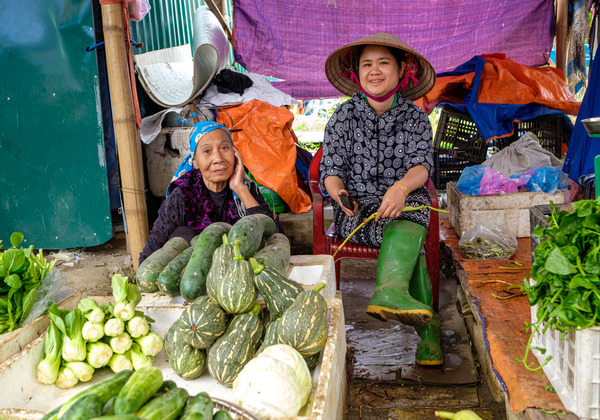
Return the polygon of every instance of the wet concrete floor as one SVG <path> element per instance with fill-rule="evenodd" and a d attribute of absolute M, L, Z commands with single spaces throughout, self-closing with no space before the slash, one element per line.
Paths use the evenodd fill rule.
<path fill-rule="evenodd" d="M 451 271 L 440 277 L 440 307 L 438 313 L 441 319 L 444 365 L 440 367 L 420 367 L 415 364 L 414 357 L 418 337 L 413 328 L 394 321 L 383 322 L 370 317 L 365 311 L 375 285 L 376 261 L 354 260 L 342 260 L 341 265 L 341 289 L 346 322 L 348 391 L 346 419 L 436 419 L 435 410 L 455 412 L 467 408 L 473 410 L 482 418 L 488 420 L 506 418 L 504 402 L 495 402 L 491 396 L 485 379 L 478 370 L 478 363 L 473 354 L 469 335 L 456 303 L 458 281 Z"/>

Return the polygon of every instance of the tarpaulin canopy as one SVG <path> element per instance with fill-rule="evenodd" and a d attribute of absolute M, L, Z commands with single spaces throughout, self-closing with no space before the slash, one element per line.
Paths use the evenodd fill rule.
<path fill-rule="evenodd" d="M 434 0 L 415 2 L 346 0 L 321 0 L 317 1 L 295 0 L 234 0 L 234 52 L 236 60 L 249 71 L 281 79 L 273 85 L 297 99 L 306 99 L 340 97 L 340 93 L 331 86 L 325 77 L 324 66 L 327 56 L 338 47 L 367 35 L 382 31 L 390 32 L 409 44 L 430 61 L 437 73 L 450 70 L 476 55 L 492 53 L 504 53 L 509 58 L 526 66 L 540 66 L 548 62 L 554 36 L 553 0 L 507 0 L 496 2 L 469 0 Z"/>

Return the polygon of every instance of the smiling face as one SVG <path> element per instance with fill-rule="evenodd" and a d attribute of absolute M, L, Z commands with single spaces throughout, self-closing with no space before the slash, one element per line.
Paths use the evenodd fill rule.
<path fill-rule="evenodd" d="M 227 185 L 229 179 L 233 173 L 235 165 L 235 159 L 234 148 L 226 132 L 220 129 L 216 129 L 204 135 L 198 142 L 194 155 L 194 167 L 201 171 L 205 184 L 210 191 L 217 192 L 222 191 Z"/>
<path fill-rule="evenodd" d="M 394 89 L 398 84 L 406 66 L 404 62 L 399 65 L 396 59 L 390 50 L 386 47 L 375 45 L 369 45 L 365 47 L 360 55 L 358 66 L 359 80 L 364 91 L 375 97 L 383 97 Z"/>

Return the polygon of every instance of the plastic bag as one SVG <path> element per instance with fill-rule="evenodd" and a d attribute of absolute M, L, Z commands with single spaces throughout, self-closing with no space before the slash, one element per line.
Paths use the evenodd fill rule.
<path fill-rule="evenodd" d="M 465 168 L 461 174 L 456 186 L 459 191 L 463 194 L 470 195 L 479 195 L 480 185 L 486 166 L 487 165 L 474 165 Z"/>
<path fill-rule="evenodd" d="M 562 167 L 562 162 L 550 151 L 546 150 L 539 144 L 538 139 L 533 133 L 527 132 L 516 141 L 493 155 L 483 163 L 495 170 L 509 177 L 513 175 L 519 174 L 535 168 L 554 166 Z"/>
<path fill-rule="evenodd" d="M 66 286 L 66 281 L 62 276 L 60 271 L 56 268 L 53 268 L 46 276 L 42 282 L 38 291 L 36 300 L 35 301 L 30 312 L 21 325 L 23 326 L 28 324 L 46 313 L 53 303 L 58 303 L 73 295 L 74 290 Z"/>
<path fill-rule="evenodd" d="M 150 11 L 151 7 L 148 0 L 127 0 L 128 5 L 129 13 L 130 20 L 137 21 L 141 21 L 146 15 Z"/>
<path fill-rule="evenodd" d="M 516 237 L 506 224 L 489 224 L 487 225 L 477 224 L 463 233 L 459 241 L 459 246 L 464 256 L 473 259 L 509 259 L 513 256 L 517 249 L 518 243 Z"/>

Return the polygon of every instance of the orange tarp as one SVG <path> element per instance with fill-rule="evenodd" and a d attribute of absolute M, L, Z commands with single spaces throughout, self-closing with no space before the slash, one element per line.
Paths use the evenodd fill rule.
<path fill-rule="evenodd" d="M 500 295 L 507 286 L 504 282 L 512 284 L 522 284 L 525 277 L 529 275 L 529 271 L 504 269 L 498 267 L 520 267 L 513 262 L 517 261 L 525 267 L 531 267 L 531 257 L 530 238 L 518 238 L 518 248 L 514 256 L 509 260 L 479 260 L 464 258 L 458 244 L 459 240 L 448 219 L 441 219 L 440 236 L 446 246 L 450 249 L 453 259 L 464 271 L 468 285 L 468 291 L 477 304 L 477 308 L 471 308 L 483 326 L 486 339 L 488 343 L 487 347 L 492 366 L 505 388 L 511 411 L 516 414 L 523 412 L 528 407 L 560 412 L 566 411 L 558 395 L 544 388 L 551 385 L 548 379 L 535 372 L 527 370 L 522 363 L 516 362 L 515 358 L 522 360 L 530 334 L 526 330 L 526 323 L 531 322 L 530 307 L 526 296 L 517 297 L 504 300 L 495 298 L 493 294 Z M 540 366 L 536 358 L 531 352 L 528 357 L 528 365 Z"/>
<path fill-rule="evenodd" d="M 536 103 L 552 109 L 556 109 L 570 115 L 577 115 L 581 103 L 576 101 L 574 96 L 567 87 L 563 71 L 553 67 L 530 67 L 522 65 L 498 55 L 483 55 L 486 61 L 480 78 L 476 102 L 481 103 L 510 104 L 525 104 Z M 458 75 L 445 76 L 437 78 L 434 88 L 423 98 L 415 102 L 428 113 L 440 102 L 444 101 L 463 104 L 466 93 L 473 87 L 475 72 Z"/>
<path fill-rule="evenodd" d="M 295 165 L 297 154 L 293 133 L 291 129 L 294 116 L 286 107 L 275 107 L 263 101 L 254 100 L 236 106 L 219 108 L 217 112 L 217 121 L 232 130 L 232 137 L 235 146 L 242 155 L 244 165 L 261 185 L 272 189 L 285 201 L 293 213 L 301 213 L 309 211 L 313 205 L 311 199 L 305 191 L 299 187 Z"/>

